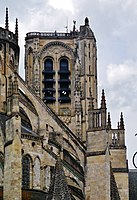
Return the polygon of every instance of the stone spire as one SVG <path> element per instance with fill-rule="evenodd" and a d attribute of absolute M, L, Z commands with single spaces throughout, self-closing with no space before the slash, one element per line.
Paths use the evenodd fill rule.
<path fill-rule="evenodd" d="M 8 31 L 9 27 L 9 21 L 8 12 L 8 8 L 6 8 L 6 12 L 5 23 L 5 29 L 7 29 Z"/>
<path fill-rule="evenodd" d="M 15 29 L 15 33 L 17 41 L 18 43 L 18 19 L 16 17 Z"/>
<path fill-rule="evenodd" d="M 106 103 L 104 90 L 103 88 L 102 93 L 101 105 L 101 109 L 102 108 L 106 109 Z"/>
<path fill-rule="evenodd" d="M 56 163 L 53 177 L 51 181 L 51 187 L 50 185 L 48 200 L 71 200 L 71 195 L 70 197 L 69 189 L 67 183 L 67 182 L 63 168 L 61 160 L 59 156 L 58 157 Z"/>
<path fill-rule="evenodd" d="M 108 112 L 108 117 L 107 128 L 110 129 L 111 129 L 111 121 L 110 112 Z"/>
<path fill-rule="evenodd" d="M 121 111 L 120 120 L 120 129 L 124 130 L 124 124 L 123 113 Z"/>

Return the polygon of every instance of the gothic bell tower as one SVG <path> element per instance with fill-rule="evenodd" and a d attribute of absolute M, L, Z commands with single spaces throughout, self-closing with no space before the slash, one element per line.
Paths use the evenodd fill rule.
<path fill-rule="evenodd" d="M 80 25 L 79 32 L 76 28 L 76 21 L 74 21 L 73 31 L 70 31 L 70 33 L 50 32 L 31 32 L 26 34 L 25 57 L 25 80 L 28 85 L 33 89 L 36 95 L 43 99 L 46 105 L 48 105 L 61 119 L 64 122 L 75 132 L 79 140 L 86 141 L 86 136 L 85 134 L 88 127 L 88 104 L 90 96 L 90 90 L 94 99 L 94 105 L 97 109 L 97 59 L 96 40 L 94 34 L 89 25 L 89 21 L 86 16 L 84 25 Z"/>

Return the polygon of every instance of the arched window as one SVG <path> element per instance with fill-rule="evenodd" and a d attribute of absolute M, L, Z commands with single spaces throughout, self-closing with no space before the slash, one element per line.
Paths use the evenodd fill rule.
<path fill-rule="evenodd" d="M 67 103 L 71 101 L 70 96 L 70 90 L 69 85 L 70 87 L 70 81 L 69 76 L 70 78 L 69 64 L 68 60 L 66 58 L 62 58 L 60 61 L 60 68 L 59 73 L 58 71 L 60 77 L 59 82 L 58 80 L 60 86 L 59 89 L 59 94 L 60 92 L 59 98 L 59 102 L 62 103 Z"/>
<path fill-rule="evenodd" d="M 22 187 L 26 189 L 30 188 L 30 163 L 31 165 L 30 157 L 27 155 L 25 155 L 22 159 Z"/>
<path fill-rule="evenodd" d="M 68 60 L 66 59 L 61 59 L 60 62 L 60 70 L 63 71 L 68 71 Z"/>
<path fill-rule="evenodd" d="M 36 158 L 34 162 L 34 170 L 33 183 L 33 187 L 36 189 L 40 189 L 40 162 L 39 158 Z"/>
<path fill-rule="evenodd" d="M 44 63 L 44 67 L 45 71 L 52 71 L 53 69 L 53 61 L 50 59 L 46 59 Z"/>
<path fill-rule="evenodd" d="M 44 64 L 44 68 L 43 73 L 42 71 L 44 77 L 43 81 L 44 87 L 42 91 L 43 91 L 44 95 L 45 96 L 43 98 L 44 102 L 49 103 L 51 103 L 55 101 L 54 93 L 55 93 L 54 85 L 55 83 L 54 77 L 55 71 L 53 69 L 53 63 L 52 59 L 49 58 L 45 60 Z"/>

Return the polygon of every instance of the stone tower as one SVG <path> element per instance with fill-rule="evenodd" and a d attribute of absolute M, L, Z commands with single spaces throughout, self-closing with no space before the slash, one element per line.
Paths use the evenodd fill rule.
<path fill-rule="evenodd" d="M 88 107 L 88 103 L 90 95 L 90 89 L 94 99 L 94 103 L 95 109 L 97 106 L 97 59 L 96 40 L 92 31 L 89 26 L 89 21 L 87 17 L 85 20 L 85 24 L 81 26 L 79 31 L 76 31 L 75 22 L 74 23 L 73 31 L 69 33 L 59 33 L 56 31 L 52 33 L 41 33 L 37 32 L 27 33 L 25 40 L 26 40 L 25 51 L 25 79 L 27 84 L 32 87 L 37 95 L 41 97 L 46 104 L 53 109 L 56 113 L 77 135 L 83 142 L 87 139 L 85 134 L 87 127 L 88 120 L 87 115 Z"/>

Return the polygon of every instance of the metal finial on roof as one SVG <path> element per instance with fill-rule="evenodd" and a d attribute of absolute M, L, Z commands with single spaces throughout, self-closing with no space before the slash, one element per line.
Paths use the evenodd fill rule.
<path fill-rule="evenodd" d="M 8 8 L 6 8 L 6 12 L 5 23 L 5 29 L 7 29 L 8 31 L 9 27 L 9 21 L 8 12 Z"/>

